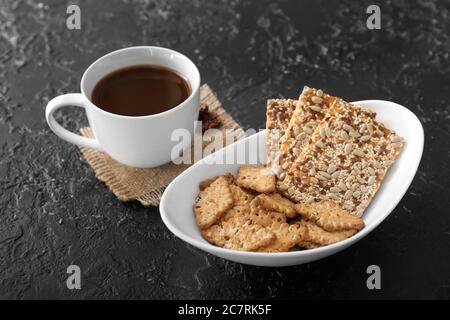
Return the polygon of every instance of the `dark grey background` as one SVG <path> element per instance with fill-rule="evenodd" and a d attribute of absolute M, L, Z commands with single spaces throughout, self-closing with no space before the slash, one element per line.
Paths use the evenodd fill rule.
<path fill-rule="evenodd" d="M 373 1 L 183 1 L 22 1 L 1 0 L 0 8 L 0 298 L 147 298 L 152 299 L 199 298 L 450 298 L 450 184 L 449 180 L 450 140 L 450 61 L 450 5 L 448 1 L 397 1 L 377 2 L 382 11 L 382 30 L 370 31 L 365 27 L 366 9 Z M 392 215 L 369 236 L 345 251 L 315 263 L 288 268 L 261 268 L 237 264 L 205 254 L 175 238 L 163 225 L 157 208 L 148 208 L 135 203 L 120 203 L 96 177 L 75 147 L 64 142 L 51 133 L 44 120 L 44 108 L 49 99 L 59 94 L 79 91 L 79 82 L 84 69 L 97 58 L 113 50 L 134 45 L 162 45 L 185 53 L 199 66 L 203 80 L 214 89 L 227 110 L 246 128 L 264 128 L 265 102 L 268 97 L 296 97 L 304 84 L 323 88 L 350 101 L 371 98 L 391 100 L 407 106 L 420 118 L 425 130 L 426 142 L 421 166 L 411 187 Z M 79 3 L 82 14 L 81 31 L 67 31 L 65 24 L 67 3 Z M 70 291 L 65 287 L 66 269 L 69 264 L 78 264 L 82 271 L 82 291 Z M 372 264 L 380 265 L 382 272 L 382 291 L 369 291 L 366 287 L 366 267 Z M 59 118 L 62 124 L 74 130 L 87 124 L 85 116 L 77 110 L 63 113 Z"/>

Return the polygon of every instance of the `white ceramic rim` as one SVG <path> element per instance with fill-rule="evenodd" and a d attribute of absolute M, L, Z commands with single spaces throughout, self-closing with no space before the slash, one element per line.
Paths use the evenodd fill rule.
<path fill-rule="evenodd" d="M 167 115 L 180 109 L 191 101 L 200 89 L 201 78 L 200 77 L 200 73 L 197 67 L 192 60 L 183 54 L 174 50 L 168 48 L 156 46 L 134 46 L 116 50 L 104 55 L 96 60 L 87 68 L 83 74 L 80 85 L 81 92 L 84 97 L 90 102 L 88 103 L 98 110 L 106 114 L 117 117 L 121 118 L 134 119 L 144 119 Z M 84 83 L 88 73 L 94 68 L 96 64 L 112 56 L 126 51 L 135 50 L 141 50 L 144 49 L 148 49 L 165 51 L 165 52 L 178 55 L 187 60 L 187 61 L 193 68 L 195 73 L 195 77 L 199 80 L 192 84 L 188 77 L 179 71 L 173 68 L 172 69 L 182 75 L 189 83 L 191 87 L 191 92 L 188 98 L 178 105 L 166 111 L 154 114 L 142 116 L 129 116 L 112 113 L 102 109 L 95 105 L 91 100 L 86 94 L 84 88 Z M 110 73 L 115 71 L 116 70 L 111 70 Z M 133 64 L 128 65 L 132 66 Z"/>
<path fill-rule="evenodd" d="M 410 175 L 408 183 L 404 185 L 403 189 L 397 193 L 397 197 L 391 204 L 386 215 L 380 217 L 369 226 L 367 226 L 353 236 L 342 241 L 321 247 L 305 250 L 286 252 L 270 252 L 272 253 L 260 252 L 242 251 L 223 248 L 191 238 L 178 231 L 170 222 L 166 217 L 164 204 L 165 197 L 171 190 L 175 184 L 174 182 L 181 177 L 188 174 L 187 170 L 180 174 L 166 189 L 161 199 L 160 214 L 164 223 L 173 234 L 184 241 L 207 252 L 211 251 L 221 253 L 231 253 L 237 256 L 245 256 L 250 257 L 254 256 L 271 258 L 275 256 L 278 257 L 308 256 L 312 253 L 319 253 L 323 251 L 328 251 L 334 248 L 347 247 L 367 235 L 374 229 L 386 218 L 387 218 L 401 200 L 414 179 L 422 157 L 424 142 L 424 133 L 422 125 L 420 121 L 415 114 L 403 106 L 393 102 L 384 100 L 364 100 L 351 103 L 357 105 L 357 104 L 375 102 L 382 102 L 394 104 L 411 114 L 413 119 L 417 122 L 417 127 L 421 128 L 420 132 L 418 136 L 420 148 L 420 155 L 417 159 L 414 165 L 415 170 Z M 215 152 L 207 157 L 199 161 L 198 163 L 204 162 L 207 159 L 215 156 Z M 224 148 L 229 148 L 235 146 L 232 144 Z M 263 134 L 264 130 L 256 134 Z M 222 149 L 217 152 L 223 152 Z M 242 142 L 242 140 L 235 143 Z"/>

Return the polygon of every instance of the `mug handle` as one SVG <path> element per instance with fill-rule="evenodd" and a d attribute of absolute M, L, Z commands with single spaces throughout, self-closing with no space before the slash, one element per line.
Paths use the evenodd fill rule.
<path fill-rule="evenodd" d="M 78 93 L 73 93 L 71 94 L 66 94 L 56 97 L 49 101 L 46 107 L 46 120 L 51 130 L 58 136 L 64 140 L 76 145 L 102 151 L 102 149 L 97 139 L 93 139 L 84 137 L 80 135 L 75 134 L 69 131 L 64 128 L 55 120 L 53 113 L 60 108 L 70 106 L 74 106 L 84 108 L 86 111 L 83 95 Z"/>

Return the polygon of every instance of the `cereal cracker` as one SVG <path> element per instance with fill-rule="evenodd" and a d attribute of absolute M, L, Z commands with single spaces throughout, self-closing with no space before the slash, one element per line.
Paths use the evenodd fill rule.
<path fill-rule="evenodd" d="M 307 249 L 312 249 L 320 247 L 322 245 L 318 244 L 308 241 L 302 240 L 300 241 L 299 241 L 297 245 L 302 248 Z"/>
<path fill-rule="evenodd" d="M 276 235 L 267 229 L 259 225 L 250 223 L 252 222 L 236 219 L 229 221 L 222 221 L 218 224 L 216 224 L 207 229 L 202 231 L 202 234 L 205 239 L 211 243 L 221 247 L 232 249 L 248 251 L 255 251 L 262 247 L 266 246 L 275 241 Z"/>
<path fill-rule="evenodd" d="M 257 191 L 261 193 L 270 193 L 275 191 L 276 186 L 276 178 L 275 174 L 268 169 L 262 166 L 244 165 L 239 168 L 237 174 L 235 181 L 237 185 L 243 188 L 249 189 Z"/>
<path fill-rule="evenodd" d="M 232 182 L 229 186 L 232 193 L 233 201 L 233 207 L 226 212 L 222 217 L 221 220 L 225 221 L 233 218 L 238 215 L 241 216 L 248 216 L 250 213 L 250 205 L 255 196 L 249 192 L 241 188 L 233 183 Z"/>
<path fill-rule="evenodd" d="M 297 211 L 294 203 L 288 199 L 277 193 L 268 195 L 262 194 L 255 198 L 256 203 L 263 208 L 268 210 L 280 212 L 286 215 L 286 217 L 291 218 L 295 217 L 297 215 Z"/>
<path fill-rule="evenodd" d="M 300 215 L 305 219 L 313 222 L 325 230 L 330 232 L 355 229 L 353 230 L 361 230 L 364 226 L 364 221 L 360 218 L 351 214 L 347 211 L 341 208 L 339 205 L 332 201 L 321 201 L 309 204 L 298 204 L 296 207 Z"/>
<path fill-rule="evenodd" d="M 203 190 L 199 192 L 199 194 L 194 205 L 194 210 L 198 226 L 202 229 L 207 228 L 213 224 L 229 209 L 233 206 L 233 199 L 227 178 L 223 176 L 220 176 L 213 181 L 210 185 Z"/>
<path fill-rule="evenodd" d="M 304 239 L 307 231 L 307 229 L 298 224 L 278 223 L 274 223 L 269 227 L 267 229 L 274 233 L 276 238 L 273 242 L 263 247 L 260 247 L 259 251 L 270 252 L 285 252 L 296 246 L 300 241 Z"/>
<path fill-rule="evenodd" d="M 286 216 L 284 213 L 267 209 L 260 206 L 258 199 L 261 195 L 253 200 L 251 204 L 251 210 L 248 216 L 253 222 L 266 227 L 270 226 L 274 223 L 282 223 L 286 222 Z"/>
<path fill-rule="evenodd" d="M 306 220 L 302 220 L 296 224 L 298 224 L 300 229 L 303 230 L 303 236 L 302 240 L 307 242 L 302 245 L 309 244 L 316 244 L 322 246 L 327 245 L 341 241 L 346 239 L 350 237 L 355 234 L 358 230 L 348 230 L 332 232 L 327 231 L 318 226 L 314 223 Z"/>

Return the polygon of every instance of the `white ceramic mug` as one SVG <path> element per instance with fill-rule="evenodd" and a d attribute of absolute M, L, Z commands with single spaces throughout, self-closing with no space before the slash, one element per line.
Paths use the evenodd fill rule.
<path fill-rule="evenodd" d="M 64 94 L 53 99 L 46 105 L 46 119 L 52 131 L 61 138 L 71 143 L 81 146 L 95 149 L 105 152 L 114 159 L 124 164 L 134 167 L 147 168 L 159 166 L 170 161 L 172 148 L 180 143 L 179 141 L 171 141 L 171 134 L 176 129 L 186 129 L 194 136 L 194 123 L 198 117 L 200 103 L 199 99 L 200 77 L 199 71 L 193 62 L 185 56 L 175 51 L 161 47 L 141 46 L 126 48 L 112 52 L 100 58 L 87 68 L 81 80 L 81 93 Z M 126 116 L 110 113 L 94 105 L 90 100 L 93 89 L 98 81 L 115 70 L 129 66 L 142 64 L 160 65 L 176 71 L 185 76 L 191 86 L 191 94 L 184 102 L 169 110 L 156 114 L 144 116 Z M 58 109 L 67 106 L 77 106 L 85 109 L 90 126 L 96 138 L 92 139 L 75 134 L 63 128 L 54 118 L 54 112 Z M 191 142 L 185 140 L 183 147 L 187 148 Z"/>

